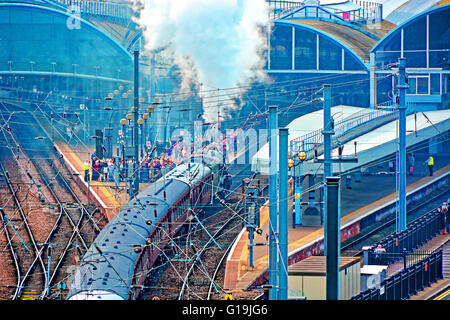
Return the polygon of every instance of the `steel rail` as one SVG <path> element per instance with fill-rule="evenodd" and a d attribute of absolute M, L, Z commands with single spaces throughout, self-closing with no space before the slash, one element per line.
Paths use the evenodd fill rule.
<path fill-rule="evenodd" d="M 19 287 L 21 280 L 21 275 L 19 263 L 17 254 L 16 254 L 9 231 L 7 227 L 7 223 L 4 218 L 3 214 L 0 214 L 4 231 L 8 242 L 8 246 L 10 250 L 11 254 L 13 258 L 16 271 L 17 275 L 17 283 L 15 291 L 13 295 L 13 300 L 16 298 L 19 291 Z"/>
<path fill-rule="evenodd" d="M 197 262 L 212 242 L 214 238 L 215 240 L 228 225 L 231 221 L 240 216 L 240 212 L 242 211 L 242 207 L 237 211 L 235 210 L 243 201 L 245 197 L 243 196 L 234 204 L 234 208 L 230 208 L 229 206 L 225 206 L 230 210 L 233 211 L 233 215 L 214 233 L 213 237 L 208 240 L 197 255 L 198 258 L 194 259 L 194 260 L 185 277 L 178 299 L 181 300 L 184 295 L 184 291 L 189 278 Z M 213 285 L 214 278 L 211 278 L 210 289 Z M 241 187 L 239 184 L 233 191 L 234 191 Z M 250 183 L 246 187 L 246 191 L 250 187 Z M 231 192 L 228 194 L 230 195 L 233 193 Z M 227 248 L 228 251 L 231 246 Z M 241 173 L 246 170 L 244 170 L 239 173 Z M 223 256 L 221 260 L 223 262 Z M 220 267 L 216 267 L 217 270 Z M 254 181 L 254 176 L 253 179 Z"/>
<path fill-rule="evenodd" d="M 35 240 L 27 219 L 13 186 L 8 173 L 0 161 L 0 168 L 5 176 L 8 187 L 12 194 L 15 202 L 18 208 L 20 214 L 24 222 L 25 227 L 29 236 L 36 255 L 35 262 L 38 258 L 44 271 L 47 270 L 46 269 L 43 261 L 39 253 L 42 250 L 38 246 Z M 30 272 L 34 265 L 34 261 L 28 270 L 28 271 L 24 276 L 17 290 L 18 290 L 16 297 L 20 297 L 24 287 L 24 284 L 27 279 Z M 44 272 L 44 282 L 47 283 L 48 279 L 46 273 Z"/>
<path fill-rule="evenodd" d="M 87 252 L 88 247 L 84 239 L 79 230 L 84 217 L 82 209 L 80 212 L 80 217 L 79 222 L 75 223 L 71 216 L 57 195 L 55 191 L 51 186 L 51 183 L 47 179 L 43 169 L 36 161 L 30 158 L 32 162 L 42 179 L 45 184 L 58 204 L 60 208 L 60 213 L 58 218 L 44 245 L 48 246 L 50 242 L 51 237 L 55 234 L 56 230 L 60 225 L 63 214 L 67 217 L 73 229 L 72 233 L 57 261 L 56 265 L 50 275 L 50 271 L 48 269 L 49 275 L 48 287 L 50 287 L 51 283 L 54 279 L 69 249 L 73 244 L 75 235 L 77 235 L 82 245 Z M 54 169 L 58 176 L 59 171 L 55 168 Z"/>

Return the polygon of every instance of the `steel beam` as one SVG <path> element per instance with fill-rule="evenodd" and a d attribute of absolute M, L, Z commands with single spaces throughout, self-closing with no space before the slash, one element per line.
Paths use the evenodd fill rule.
<path fill-rule="evenodd" d="M 326 300 L 339 300 L 339 267 L 340 245 L 340 220 L 338 206 L 339 208 L 339 189 L 340 177 L 326 177 L 327 199 L 327 222 L 328 244 L 326 250 Z"/>
<path fill-rule="evenodd" d="M 399 115 L 399 143 L 400 147 L 399 162 L 400 175 L 399 180 L 399 207 L 400 215 L 399 230 L 400 232 L 406 230 L 407 221 L 406 208 L 407 205 L 406 200 L 406 108 L 406 91 L 408 87 L 406 83 L 406 58 L 399 58 L 399 83 L 397 87 L 399 91 L 399 101 L 398 105 Z"/>
<path fill-rule="evenodd" d="M 278 145 L 277 140 L 278 118 L 278 106 L 269 106 L 269 152 L 270 156 L 269 165 L 269 287 L 269 300 L 278 300 L 276 287 L 278 283 L 278 276 L 276 268 L 277 264 L 277 243 L 278 221 L 278 215 L 277 217 L 278 210 L 277 187 L 277 173 L 278 169 L 277 160 L 277 153 Z"/>
<path fill-rule="evenodd" d="M 289 133 L 287 128 L 280 128 L 279 131 L 279 193 L 279 258 L 278 266 L 279 276 L 279 294 L 278 296 L 279 300 L 288 300 L 288 137 Z"/>

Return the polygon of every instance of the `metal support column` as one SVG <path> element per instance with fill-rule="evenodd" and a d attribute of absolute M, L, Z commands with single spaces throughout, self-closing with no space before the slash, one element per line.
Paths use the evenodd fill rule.
<path fill-rule="evenodd" d="M 138 122 L 139 112 L 139 51 L 135 49 L 134 54 L 134 103 L 133 120 L 134 124 L 133 129 L 133 133 L 134 139 L 133 137 L 134 157 L 134 167 L 133 167 L 135 174 L 134 178 L 135 184 L 134 183 L 135 194 L 139 194 L 139 182 L 140 178 L 139 176 L 139 172 L 137 171 L 139 163 L 139 142 L 138 138 L 139 134 Z"/>
<path fill-rule="evenodd" d="M 376 80 L 376 76 L 375 69 L 376 71 L 375 62 L 375 53 L 371 52 L 373 53 L 370 53 L 370 77 L 369 82 L 370 80 L 370 108 L 375 108 L 377 99 L 376 84 L 377 86 Z"/>
<path fill-rule="evenodd" d="M 329 160 L 331 159 L 331 136 L 334 132 L 331 126 L 331 87 L 328 83 L 323 86 L 323 94 L 324 100 L 323 104 L 324 112 L 324 128 L 323 132 L 324 138 L 324 169 L 323 182 L 326 183 L 326 178 L 333 176 L 332 169 L 332 164 Z M 327 242 L 327 219 L 328 215 L 327 210 L 327 189 L 324 189 L 323 198 L 324 208 L 323 212 L 324 220 L 324 244 L 325 252 L 326 254 Z"/>
<path fill-rule="evenodd" d="M 277 184 L 277 174 L 278 168 L 277 163 L 277 153 L 278 145 L 277 140 L 278 118 L 278 106 L 269 106 L 269 152 L 270 156 L 269 165 L 269 287 L 269 300 L 277 300 L 277 291 L 276 289 L 278 276 L 276 272 L 277 260 L 277 237 L 278 225 Z"/>
<path fill-rule="evenodd" d="M 327 197 L 327 218 L 328 240 L 328 244 L 326 250 L 326 300 L 339 300 L 339 267 L 340 245 L 340 223 L 338 206 L 339 208 L 339 189 L 340 177 L 331 177 L 326 177 Z"/>
<path fill-rule="evenodd" d="M 296 214 L 295 216 L 295 220 L 293 223 L 293 227 L 300 226 L 302 225 L 302 209 L 301 205 L 302 197 L 302 177 L 301 168 L 302 164 L 300 162 L 295 168 L 295 177 L 294 179 L 295 185 L 294 194 L 295 192 L 294 199 L 294 209 Z"/>
<path fill-rule="evenodd" d="M 399 115 L 399 142 L 400 146 L 399 165 L 400 172 L 399 183 L 399 209 L 400 217 L 399 230 L 400 232 L 405 230 L 407 225 L 406 206 L 407 206 L 406 201 L 406 145 L 406 91 L 408 87 L 406 83 L 406 58 L 399 58 L 399 83 L 397 87 L 399 91 L 399 99 L 398 103 Z"/>
<path fill-rule="evenodd" d="M 288 137 L 289 133 L 287 128 L 280 128 L 279 131 L 279 193 L 279 255 L 278 269 L 279 273 L 279 291 L 278 300 L 288 300 Z"/>

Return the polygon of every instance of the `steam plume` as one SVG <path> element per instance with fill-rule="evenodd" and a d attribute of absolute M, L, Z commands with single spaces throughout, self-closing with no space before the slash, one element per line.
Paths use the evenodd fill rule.
<path fill-rule="evenodd" d="M 263 71 L 264 61 L 261 54 L 267 46 L 265 37 L 261 32 L 259 27 L 267 25 L 268 19 L 266 4 L 260 0 L 141 0 L 140 16 L 137 21 L 143 28 L 147 50 L 154 50 L 167 46 L 171 48 L 175 62 L 181 70 L 182 80 L 182 90 L 193 87 L 203 90 L 222 89 L 246 85 L 255 80 L 262 80 L 266 77 Z M 212 108 L 208 98 L 218 93 L 213 92 L 203 98 L 208 101 L 208 106 L 204 106 L 204 116 L 207 121 L 217 120 L 217 105 Z M 225 117 L 225 108 L 221 107 L 221 115 Z"/>

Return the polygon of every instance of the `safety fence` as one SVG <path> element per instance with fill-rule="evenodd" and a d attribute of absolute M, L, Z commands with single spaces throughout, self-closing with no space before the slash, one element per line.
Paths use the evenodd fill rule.
<path fill-rule="evenodd" d="M 438 280 L 443 278 L 443 271 L 442 267 L 443 263 L 443 254 L 442 250 L 440 250 L 427 255 L 418 262 L 404 269 L 400 272 L 384 280 L 376 286 L 363 292 L 351 299 L 354 300 L 401 300 L 406 299 L 422 290 Z"/>
<path fill-rule="evenodd" d="M 429 212 L 421 217 L 410 223 L 404 231 L 397 233 L 397 232 L 390 235 L 383 240 L 367 249 L 367 254 L 365 257 L 365 263 L 371 265 L 388 265 L 393 264 L 402 259 L 406 260 L 409 255 L 415 254 L 416 250 L 422 246 L 438 234 L 447 229 L 450 221 L 449 212 L 440 212 L 436 209 Z M 380 254 L 377 253 L 377 248 L 379 244 L 385 250 Z"/>
<path fill-rule="evenodd" d="M 395 300 L 406 299 L 420 291 L 438 280 L 443 278 L 443 255 L 442 250 L 433 251 L 418 249 L 438 234 L 448 230 L 450 218 L 448 212 L 443 212 L 435 209 L 422 216 L 409 224 L 406 230 L 398 233 L 393 233 L 375 245 L 363 248 L 364 252 L 364 263 L 367 265 L 376 265 L 387 266 L 386 275 L 388 278 L 382 281 L 373 287 L 352 298 L 352 300 Z"/>

